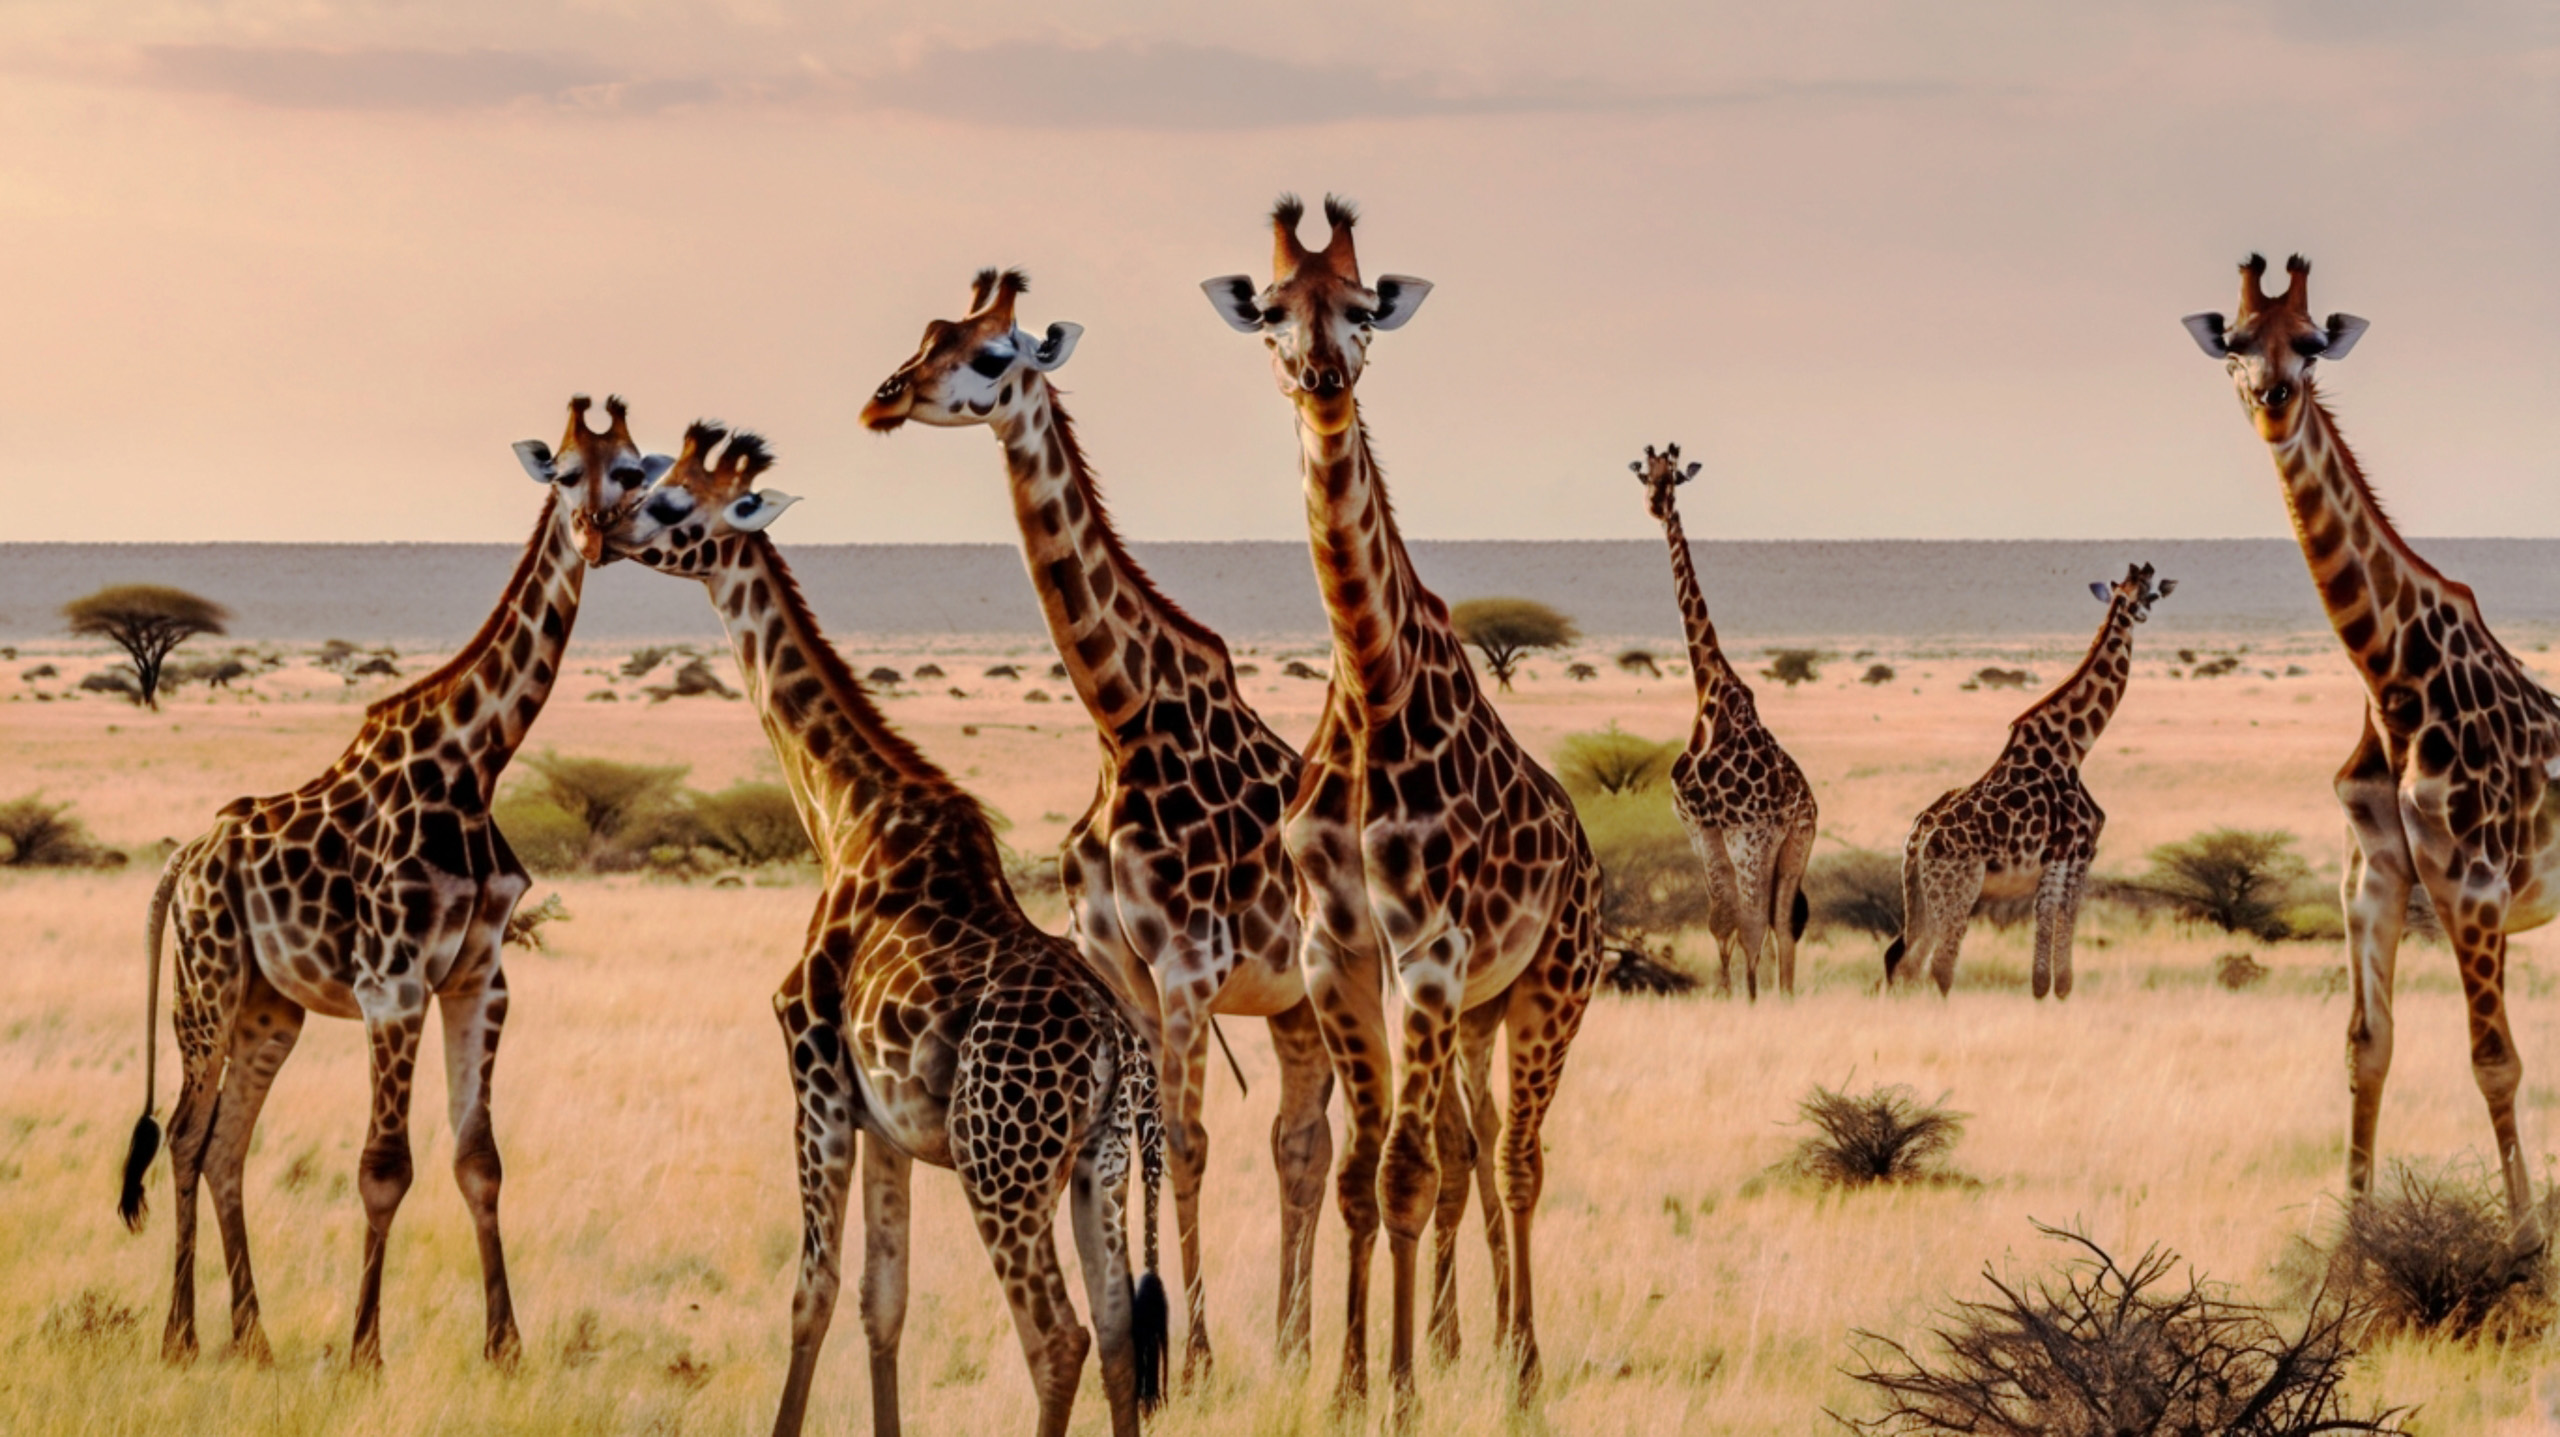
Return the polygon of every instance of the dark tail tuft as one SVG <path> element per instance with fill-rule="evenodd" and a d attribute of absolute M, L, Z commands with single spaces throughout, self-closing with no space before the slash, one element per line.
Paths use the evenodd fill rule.
<path fill-rule="evenodd" d="M 1148 1270 L 1134 1282 L 1132 1296 L 1132 1342 L 1136 1363 L 1136 1396 L 1141 1413 L 1153 1413 L 1162 1405 L 1169 1383 L 1170 1318 L 1168 1296 L 1158 1274 Z"/>
<path fill-rule="evenodd" d="M 147 1219 L 145 1179 L 157 1155 L 161 1142 L 161 1129 L 153 1116 L 147 1111 L 135 1124 L 125 1164 L 119 1207 L 120 1217 L 131 1232 L 140 1233 Z"/>
<path fill-rule="evenodd" d="M 1809 900 L 1800 887 L 1794 896 L 1790 919 L 1790 935 L 1792 939 L 1801 939 L 1809 923 L 1810 909 Z"/>
<path fill-rule="evenodd" d="M 1889 986 L 1905 953 L 1905 943 L 1903 938 L 1897 936 L 1888 947 L 1884 955 L 1885 979 Z"/>

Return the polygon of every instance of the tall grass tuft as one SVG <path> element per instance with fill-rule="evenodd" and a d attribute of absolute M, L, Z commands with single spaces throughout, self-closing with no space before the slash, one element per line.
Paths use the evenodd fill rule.
<path fill-rule="evenodd" d="M 2547 1329 L 2553 1313 L 2548 1250 L 2520 1257 L 2512 1251 L 2509 1214 L 2498 1173 L 2477 1162 L 2428 1173 L 2406 1164 L 2393 1165 L 2393 1182 L 2347 1210 L 2343 1234 L 2332 1258 L 2331 1280 L 2370 1307 L 2378 1324 L 2389 1330 L 2453 1337 L 2533 1338 Z M 2546 1233 L 2560 1212 L 2560 1194 L 2546 1196 L 2539 1215 Z"/>
<path fill-rule="evenodd" d="M 1826 1185 L 1847 1188 L 1922 1180 L 1934 1176 L 1931 1164 L 1959 1141 L 1967 1115 L 1944 1110 L 1944 1094 L 1936 1102 L 1923 1102 L 1909 1086 L 1878 1087 L 1857 1095 L 1818 1086 L 1799 1105 L 1799 1122 L 1816 1130 L 1800 1141 L 1792 1164 L 1798 1172 Z"/>

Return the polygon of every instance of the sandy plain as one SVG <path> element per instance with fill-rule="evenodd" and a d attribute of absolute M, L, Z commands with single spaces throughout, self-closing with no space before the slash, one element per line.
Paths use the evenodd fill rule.
<path fill-rule="evenodd" d="M 481 1368 L 476 1263 L 440 1119 L 428 1115 L 386 1282 L 388 1370 L 379 1381 L 340 1377 L 362 1222 L 351 1180 L 363 1123 L 363 1047 L 353 1025 L 315 1021 L 277 1084 L 248 1171 L 250 1227 L 277 1361 L 267 1369 L 226 1358 L 220 1263 L 203 1264 L 206 1357 L 183 1373 L 156 1361 L 169 1277 L 165 1165 L 147 1235 L 129 1238 L 112 1218 L 113 1184 L 141 1084 L 143 862 L 121 873 L 0 873 L 0 1345 L 0 1429 L 12 1432 L 746 1432 L 765 1425 L 780 1377 L 797 1230 L 783 1069 L 767 1006 L 814 896 L 810 884 L 712 888 L 626 877 L 542 880 L 570 909 L 548 952 L 509 955 L 517 998 L 496 1080 L 510 1254 L 529 1355 L 512 1378 Z M 2027 999 L 2023 935 L 1976 929 L 1953 999 L 1875 994 L 1876 945 L 1856 935 L 1816 936 L 1794 1001 L 1601 998 L 1584 1028 L 1548 1131 L 1549 1181 L 1538 1227 L 1547 1396 L 1534 1416 L 1506 1416 L 1485 1351 L 1487 1282 L 1472 1218 L 1462 1274 L 1469 1353 L 1422 1383 L 1424 1431 L 1812 1433 L 1868 1409 L 1849 1378 L 1852 1328 L 1911 1339 L 1953 1298 L 1982 1296 L 1981 1268 L 2035 1274 L 2063 1256 L 2029 1222 L 2076 1223 L 2121 1255 L 2163 1243 L 2248 1296 L 2274 1300 L 2286 1252 L 2335 1218 L 2346 1109 L 2337 944 L 2258 945 L 2273 977 L 2244 994 L 2215 987 L 2210 967 L 2234 942 L 2097 908 L 2082 922 L 2079 990 L 2065 1006 Z M 2170 679 L 2182 661 L 2147 644 L 2131 691 L 2086 773 L 2110 820 L 2099 868 L 2129 874 L 2150 846 L 2219 825 L 2294 830 L 2317 868 L 2334 877 L 2339 827 L 2328 778 L 2354 739 L 2359 691 L 2330 639 L 2256 640 L 2231 676 Z M 194 834 L 222 801 L 295 785 L 336 753 L 383 679 L 355 686 L 297 660 L 239 692 L 184 691 L 156 716 L 103 696 L 40 703 L 17 674 L 48 660 L 74 678 L 104 657 L 38 647 L 0 667 L 0 794 L 67 798 L 99 839 L 132 849 Z M 1912 812 L 1988 762 L 2025 695 L 1960 687 L 1983 665 L 2026 666 L 2049 684 L 2075 662 L 2086 635 L 1994 648 L 1823 641 L 1837 655 L 1811 685 L 1761 684 L 1763 714 L 1816 782 L 1828 845 L 1896 846 Z M 1245 1022 L 1229 1025 L 1252 1090 L 1212 1083 L 1208 1264 L 1218 1368 L 1155 1426 L 1168 1434 L 1326 1431 L 1342 1285 L 1339 1222 L 1323 1225 L 1313 1372 L 1274 1366 L 1268 1045 Z M 883 702 L 895 720 L 1006 817 L 1017 849 L 1051 846 L 1092 793 L 1090 731 L 1036 635 L 875 644 L 848 635 L 847 658 L 909 676 Z M 903 1359 L 910 1431 L 1019 1431 L 1033 1410 L 1008 1320 L 948 1178 L 917 1180 L 918 1267 Z M 1794 1104 L 1816 1083 L 1906 1083 L 1971 1116 L 1952 1165 L 1979 1184 L 1831 1197 L 1768 1176 L 1794 1143 Z M 701 788 L 773 772 L 746 705 L 708 697 L 649 703 L 612 648 L 580 651 L 532 746 L 688 765 Z M 2413 943 L 2402 956 L 2401 1042 L 2382 1131 L 2385 1156 L 2439 1164 L 2488 1147 L 2447 954 Z M 2373 1350 L 2355 1382 L 2360 1397 L 2419 1409 L 2413 1432 L 2550 1431 L 2552 1345 L 2481 1349 L 2405 1340 Z M 1623 674 L 1600 643 L 1533 662 L 1502 711 L 1533 753 L 1608 722 L 1664 739 L 1686 730 L 1688 682 Z M 2546 932 L 2516 943 L 2508 987 L 2525 1060 L 2527 1150 L 2547 1169 L 2560 1097 L 2560 949 Z M 1311 725 L 1322 685 L 1280 671 L 1324 656 L 1314 639 L 1249 652 L 1251 697 L 1293 738 Z M 862 1334 L 845 1309 L 820 1375 L 815 1430 L 854 1430 L 868 1420 Z M 1076 1430 L 1106 1428 L 1090 1376 Z M 1875 661 L 1895 666 L 1892 684 L 1854 682 Z M 1602 675 L 1576 684 L 1562 670 L 1578 656 Z"/>

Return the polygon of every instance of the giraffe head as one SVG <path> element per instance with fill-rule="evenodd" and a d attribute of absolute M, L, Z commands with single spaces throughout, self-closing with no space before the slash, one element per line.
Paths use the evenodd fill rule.
<path fill-rule="evenodd" d="M 2235 382 L 2243 405 L 2264 440 L 2278 444 L 2290 439 L 2310 393 L 2315 361 L 2346 358 L 2367 326 L 2365 319 L 2334 312 L 2323 322 L 2314 320 L 2307 302 L 2308 261 L 2297 254 L 2286 261 L 2289 286 L 2281 296 L 2270 298 L 2263 288 L 2266 260 L 2254 253 L 2240 267 L 2242 283 L 2237 321 L 2227 321 L 2221 313 L 2190 314 L 2182 321 L 2206 355 L 2224 360 Z"/>
<path fill-rule="evenodd" d="M 644 455 L 630 435 L 625 402 L 617 395 L 604 401 L 609 424 L 601 434 L 588 427 L 586 416 L 593 402 L 584 394 L 571 397 L 565 434 L 558 453 L 539 440 L 523 440 L 512 446 L 528 474 L 559 492 L 555 521 L 566 524 L 582 557 L 590 564 L 605 563 L 604 536 L 615 514 L 626 507 L 641 490 L 667 472 L 675 461 L 664 455 Z"/>
<path fill-rule="evenodd" d="M 1204 281 L 1202 288 L 1222 318 L 1240 332 L 1261 335 L 1270 350 L 1279 387 L 1316 433 L 1335 434 L 1351 424 L 1351 394 L 1365 366 L 1368 345 L 1377 331 L 1396 329 L 1409 320 L 1433 287 L 1428 280 L 1383 274 L 1372 287 L 1361 282 L 1353 241 L 1356 211 L 1343 200 L 1328 195 L 1323 206 L 1331 231 L 1321 251 L 1306 250 L 1297 233 L 1304 206 L 1295 196 L 1283 195 L 1272 212 L 1275 241 L 1274 280 L 1258 288 L 1248 275 L 1231 275 Z"/>
<path fill-rule="evenodd" d="M 1638 475 L 1646 490 L 1649 510 L 1658 521 L 1667 523 L 1676 517 L 1674 489 L 1697 477 L 1702 465 L 1693 461 L 1683 469 L 1680 464 L 1681 450 L 1676 443 L 1659 453 L 1649 444 L 1643 460 L 1631 462 L 1630 469 Z"/>
<path fill-rule="evenodd" d="M 755 491 L 754 480 L 774 462 L 762 438 L 744 431 L 733 436 L 716 424 L 699 420 L 687 429 L 681 451 L 665 474 L 617 514 L 604 536 L 608 558 L 633 558 L 658 571 L 709 580 L 737 551 L 729 538 L 763 531 L 798 499 L 781 491 Z"/>
<path fill-rule="evenodd" d="M 2154 584 L 2154 567 L 2148 564 L 2130 565 L 2124 578 L 2111 585 L 2104 582 L 2093 581 L 2090 586 L 2094 596 L 2103 603 L 2124 605 L 2131 623 L 2146 623 L 2151 606 L 2174 591 L 2177 580 L 2163 579 Z"/>
<path fill-rule="evenodd" d="M 862 422 L 874 431 L 889 432 L 910 419 L 939 427 L 981 424 L 1027 389 L 1033 376 L 1055 370 L 1067 361 L 1082 331 L 1081 325 L 1054 321 L 1039 338 L 1017 327 L 1014 303 L 1028 288 L 1028 278 L 1020 269 L 984 269 L 973 279 L 969 312 L 957 321 L 935 320 L 927 324 L 918 352 L 878 387 L 862 411 Z"/>

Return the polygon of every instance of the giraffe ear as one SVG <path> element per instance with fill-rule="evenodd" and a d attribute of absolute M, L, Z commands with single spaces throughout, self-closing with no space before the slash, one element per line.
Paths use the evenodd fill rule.
<path fill-rule="evenodd" d="M 548 484 L 555 480 L 556 472 L 552 452 L 547 444 L 538 440 L 524 440 L 513 445 L 513 450 L 527 473 L 538 482 Z"/>
<path fill-rule="evenodd" d="M 1203 281 L 1200 286 L 1216 311 L 1232 328 L 1244 333 L 1258 333 L 1263 327 L 1257 289 L 1248 275 L 1236 274 Z"/>
<path fill-rule="evenodd" d="M 2089 586 L 2094 597 L 2102 603 L 2109 602 L 2111 597 L 2108 586 L 2102 582 L 2093 581 Z"/>
<path fill-rule="evenodd" d="M 2159 584 L 2155 592 L 2156 598 L 2164 598 L 2171 594 L 2177 586 L 2178 581 L 2174 579 L 2163 579 Z"/>
<path fill-rule="evenodd" d="M 1379 301 L 1371 322 L 1373 328 L 1384 331 L 1400 327 L 1412 317 L 1433 287 L 1430 281 L 1410 276 L 1381 275 L 1373 287 Z"/>
<path fill-rule="evenodd" d="M 797 497 L 778 491 L 748 492 L 724 507 L 723 516 L 730 528 L 742 532 L 759 532 L 770 526 L 785 510 L 798 501 Z"/>
<path fill-rule="evenodd" d="M 676 466 L 677 461 L 674 456 L 663 454 L 652 454 L 642 457 L 643 485 L 654 485 Z"/>
<path fill-rule="evenodd" d="M 1034 371 L 1046 373 L 1061 367 L 1073 353 L 1082 332 L 1082 326 L 1071 322 L 1055 322 L 1048 326 L 1045 337 L 1035 343 L 1022 334 L 1017 340 L 1017 348 L 1029 355 L 1028 364 Z"/>
<path fill-rule="evenodd" d="M 2208 357 L 2225 358 L 2230 353 L 2225 337 L 2225 317 L 2218 313 L 2207 312 L 2186 316 L 2181 322 L 2194 339 L 2198 346 Z"/>
<path fill-rule="evenodd" d="M 2333 361 L 2343 359 L 2353 348 L 2368 326 L 2368 321 L 2353 315 L 2333 312 L 2326 325 L 2327 342 L 2318 357 Z"/>

